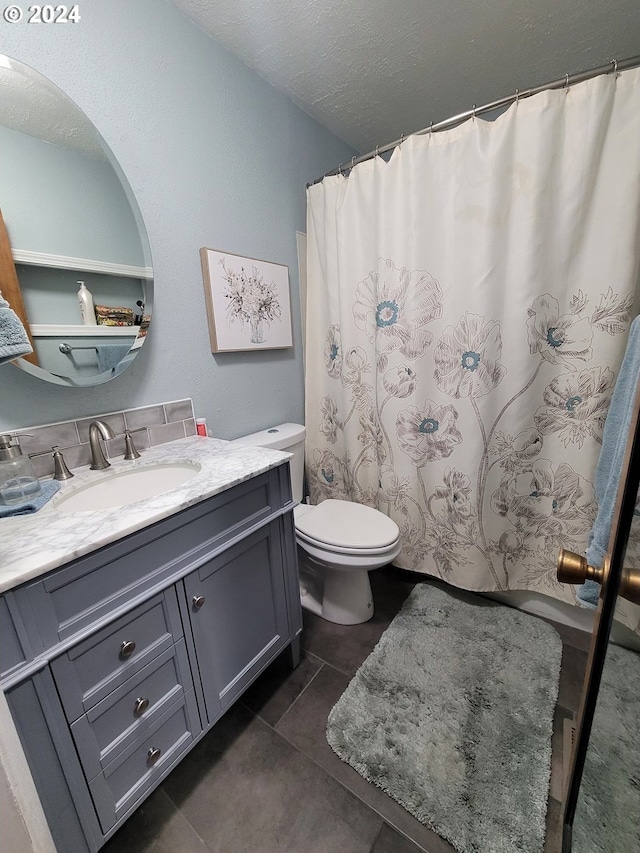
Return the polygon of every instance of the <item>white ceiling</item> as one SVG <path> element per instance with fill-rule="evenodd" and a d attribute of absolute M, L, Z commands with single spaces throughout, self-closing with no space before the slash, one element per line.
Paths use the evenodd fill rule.
<path fill-rule="evenodd" d="M 640 54 L 640 8 L 638 0 L 172 0 L 185 14 L 308 113 L 362 153 L 473 107 L 572 73 Z"/>
<path fill-rule="evenodd" d="M 106 159 L 95 127 L 78 107 L 62 91 L 32 68 L 0 54 L 0 124 L 7 127 L 68 148 L 79 150 L 95 158 Z"/>

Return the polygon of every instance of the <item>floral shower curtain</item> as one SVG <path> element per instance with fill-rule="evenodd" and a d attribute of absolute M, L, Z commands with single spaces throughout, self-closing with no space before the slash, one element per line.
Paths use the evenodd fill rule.
<path fill-rule="evenodd" d="M 450 131 L 407 138 L 387 162 L 377 157 L 308 189 L 308 269 L 306 374 L 307 475 L 313 504 L 328 498 L 348 498 L 380 509 L 399 523 L 403 548 L 395 564 L 477 591 L 531 589 L 574 603 L 574 590 L 554 580 L 558 547 L 584 552 L 596 511 L 593 482 L 607 408 L 623 353 L 635 299 L 640 263 L 640 70 L 634 69 L 518 101 L 493 123 L 475 118 Z"/>

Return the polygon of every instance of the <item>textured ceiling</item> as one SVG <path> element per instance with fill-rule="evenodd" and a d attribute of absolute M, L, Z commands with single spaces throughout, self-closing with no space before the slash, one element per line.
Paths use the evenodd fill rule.
<path fill-rule="evenodd" d="M 63 93 L 39 73 L 17 61 L 0 55 L 0 124 L 13 129 L 61 146 L 79 150 L 96 158 L 106 159 L 96 130 L 80 109 Z"/>
<path fill-rule="evenodd" d="M 638 0 L 173 0 L 174 4 L 202 28 L 339 137 L 364 153 L 426 126 L 515 91 L 533 87 L 573 73 L 640 54 L 640 15 Z"/>

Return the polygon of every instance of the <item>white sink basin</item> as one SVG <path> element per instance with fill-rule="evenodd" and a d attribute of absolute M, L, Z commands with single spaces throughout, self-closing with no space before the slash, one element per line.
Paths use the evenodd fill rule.
<path fill-rule="evenodd" d="M 56 508 L 64 512 L 74 512 L 104 510 L 126 505 L 162 494 L 192 479 L 201 469 L 198 463 L 186 462 L 160 463 L 118 472 L 110 472 L 105 474 L 95 473 L 102 479 L 75 488 L 55 499 Z"/>

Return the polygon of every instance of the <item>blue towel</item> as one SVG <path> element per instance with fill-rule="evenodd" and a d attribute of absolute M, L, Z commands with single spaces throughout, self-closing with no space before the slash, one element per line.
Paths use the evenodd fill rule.
<path fill-rule="evenodd" d="M 21 356 L 27 355 L 33 352 L 26 330 L 16 314 L 0 293 L 0 364 L 10 361 Z"/>
<path fill-rule="evenodd" d="M 595 474 L 595 494 L 598 506 L 598 513 L 591 533 L 586 555 L 588 563 L 595 566 L 601 566 L 608 548 L 619 482 L 621 477 L 623 463 L 640 370 L 640 316 L 632 322 L 625 352 L 610 404 L 605 424 L 601 451 Z M 596 607 L 601 587 L 596 582 L 589 580 L 577 589 L 578 601 L 588 607 Z"/>
<path fill-rule="evenodd" d="M 131 347 L 130 344 L 121 345 L 111 344 L 96 347 L 97 353 L 98 369 L 99 373 L 114 371 L 120 362 L 128 353 Z"/>
<path fill-rule="evenodd" d="M 0 518 L 24 515 L 34 513 L 43 507 L 56 493 L 60 488 L 60 482 L 53 480 L 49 480 L 41 483 L 41 492 L 36 496 L 28 501 L 21 503 L 8 506 L 0 505 Z"/>

